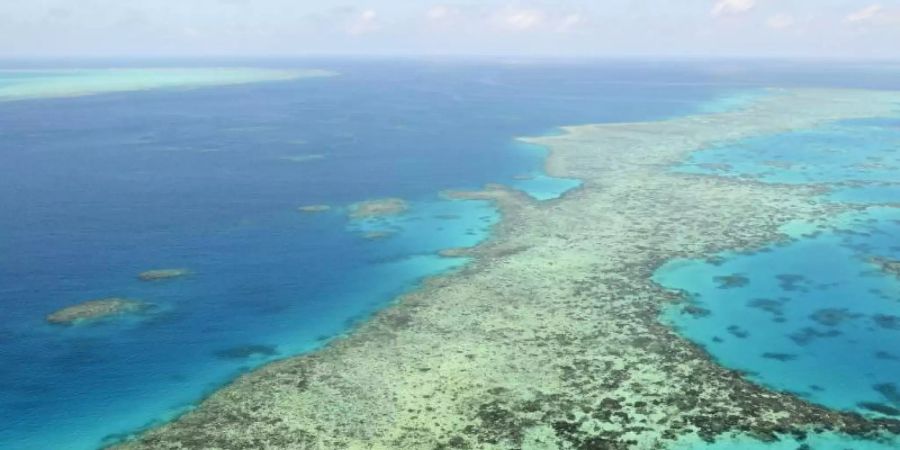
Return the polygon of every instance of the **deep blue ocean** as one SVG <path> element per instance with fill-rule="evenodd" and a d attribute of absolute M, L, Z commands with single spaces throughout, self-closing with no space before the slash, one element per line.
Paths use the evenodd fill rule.
<path fill-rule="evenodd" d="M 542 176 L 543 149 L 517 144 L 515 137 L 554 133 L 559 125 L 651 120 L 736 107 L 760 85 L 900 87 L 893 73 L 879 67 L 839 68 L 729 62 L 618 62 L 517 64 L 480 61 L 317 61 L 253 63 L 263 65 L 332 69 L 340 76 L 190 90 L 162 90 L 0 103 L 0 449 L 88 450 L 177 415 L 237 375 L 272 360 L 311 350 L 342 334 L 427 276 L 458 268 L 465 260 L 438 257 L 438 249 L 472 245 L 486 238 L 499 215 L 487 203 L 444 200 L 438 193 L 447 189 L 477 188 L 492 181 L 514 185 L 545 201 L 578 184 Z M 154 307 L 142 316 L 70 327 L 49 326 L 43 318 L 52 311 L 81 301 L 114 296 L 141 299 Z M 411 202 L 409 212 L 389 220 L 361 223 L 348 220 L 346 207 L 356 201 L 395 196 Z M 188 268 L 188 277 L 152 283 L 137 280 L 138 272 L 162 268 Z M 897 331 L 877 329 L 879 344 L 900 348 Z M 876 274 L 865 279 L 892 296 L 897 285 Z M 840 291 L 845 299 L 873 286 L 852 280 Z M 326 203 L 334 208 L 321 214 L 300 213 L 298 206 Z M 892 307 L 876 304 L 860 313 L 897 314 L 896 297 Z M 888 240 L 875 242 L 887 257 L 898 251 L 887 228 Z M 834 251 L 861 244 L 823 235 Z M 394 233 L 377 241 L 362 236 L 373 229 Z M 879 360 L 878 369 L 900 373 L 890 360 Z M 859 388 L 874 399 L 868 387 L 883 380 L 872 378 Z M 793 390 L 792 374 L 776 377 Z M 817 380 L 827 392 L 834 392 L 826 380 Z M 684 332 L 700 342 L 705 334 Z M 779 369 L 804 360 L 780 362 Z M 733 269 L 753 274 L 754 268 Z M 831 402 L 824 394 L 814 400 Z"/>

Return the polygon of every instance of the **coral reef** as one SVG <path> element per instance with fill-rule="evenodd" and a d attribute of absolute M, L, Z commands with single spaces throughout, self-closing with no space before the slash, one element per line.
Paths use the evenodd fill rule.
<path fill-rule="evenodd" d="M 870 260 L 879 267 L 883 271 L 887 273 L 892 274 L 900 278 L 900 261 L 893 260 L 885 258 L 878 257 L 874 257 Z"/>
<path fill-rule="evenodd" d="M 103 299 L 91 300 L 61 309 L 50 314 L 45 318 L 50 324 L 71 325 L 80 322 L 99 319 L 129 313 L 140 311 L 147 306 L 143 303 L 138 301 L 120 298 L 107 298 Z"/>
<path fill-rule="evenodd" d="M 403 213 L 409 209 L 407 202 L 402 199 L 396 198 L 385 198 L 360 202 L 352 205 L 350 209 L 350 217 L 354 219 L 361 219 L 395 215 Z"/>
<path fill-rule="evenodd" d="M 142 281 L 157 281 L 175 278 L 182 277 L 190 273 L 189 270 L 181 268 L 177 268 L 173 269 L 159 269 L 142 272 L 137 277 Z"/>
<path fill-rule="evenodd" d="M 276 448 L 281 449 L 662 449 L 683 436 L 697 435 L 706 440 L 737 431 L 769 442 L 784 434 L 802 435 L 811 430 L 829 430 L 860 436 L 900 433 L 900 421 L 829 410 L 786 393 L 767 390 L 716 364 L 704 350 L 685 340 L 657 320 L 661 309 L 684 296 L 657 286 L 650 277 L 663 262 L 676 258 L 704 258 L 725 250 L 751 250 L 784 238 L 778 227 L 793 220 L 812 220 L 841 211 L 845 206 L 818 200 L 818 187 L 765 184 L 746 179 L 678 173 L 668 169 L 692 152 L 714 144 L 759 135 L 807 128 L 832 121 L 890 114 L 900 95 L 876 91 L 776 90 L 742 110 L 678 118 L 657 122 L 591 125 L 566 128 L 564 134 L 525 140 L 551 149 L 546 165 L 549 175 L 582 179 L 583 186 L 552 202 L 537 202 L 520 192 L 492 184 L 481 191 L 448 193 L 448 197 L 491 200 L 504 215 L 492 238 L 468 252 L 474 260 L 460 271 L 433 278 L 351 333 L 314 353 L 273 363 L 240 378 L 179 419 L 121 445 L 126 449 Z M 371 212 L 396 211 L 401 203 L 387 202 L 394 207 L 358 207 L 364 218 Z M 870 408 L 890 415 L 894 407 L 873 403 Z M 793 355 L 769 354 L 770 358 L 787 362 Z M 726 287 L 746 280 L 732 278 L 719 281 Z M 735 324 L 732 334 L 748 333 Z M 824 321 L 838 317 L 826 311 Z M 785 280 L 794 289 L 797 280 Z"/>
<path fill-rule="evenodd" d="M 472 248 L 449 248 L 447 249 L 443 249 L 438 252 L 439 256 L 450 258 L 471 256 Z"/>
<path fill-rule="evenodd" d="M 370 230 L 372 231 L 367 231 L 362 234 L 362 238 L 369 240 L 377 240 L 389 238 L 396 233 L 392 231 L 378 230 Z"/>

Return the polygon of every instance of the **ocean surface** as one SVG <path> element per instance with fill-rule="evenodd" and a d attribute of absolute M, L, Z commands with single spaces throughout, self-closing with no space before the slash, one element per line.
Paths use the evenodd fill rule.
<path fill-rule="evenodd" d="M 515 137 L 555 133 L 559 125 L 650 120 L 737 108 L 764 94 L 763 86 L 899 87 L 893 68 L 794 66 L 781 64 L 640 62 L 544 63 L 469 61 L 354 61 L 255 62 L 278 69 L 313 68 L 339 72 L 339 76 L 192 89 L 159 89 L 88 96 L 0 102 L 0 424 L 0 448 L 89 450 L 178 415 L 239 374 L 272 360 L 313 350 L 342 334 L 426 277 L 460 267 L 466 259 L 438 257 L 439 249 L 474 245 L 487 237 L 499 214 L 486 202 L 446 200 L 440 192 L 505 182 L 547 202 L 578 185 L 578 181 L 549 178 L 541 171 L 546 150 L 516 142 Z M 871 255 L 897 258 L 897 214 L 888 208 L 872 208 L 839 219 L 848 231 L 804 237 L 800 223 L 794 243 L 749 255 L 723 255 L 724 263 L 712 267 L 702 261 L 674 262 L 657 276 L 664 285 L 691 292 L 712 314 L 699 319 L 673 311 L 665 317 L 687 337 L 703 344 L 724 364 L 751 370 L 756 381 L 800 393 L 830 406 L 874 412 L 859 405 L 896 407 L 886 386 L 897 382 L 898 362 L 877 355 L 900 348 L 900 333 L 872 317 L 898 315 L 897 282 L 866 262 Z M 877 180 L 878 184 L 837 191 L 833 201 L 896 202 L 896 146 L 889 145 L 894 121 L 840 124 L 805 135 L 776 136 L 810 152 L 807 163 L 816 161 L 816 138 L 844 151 L 828 169 L 811 164 L 789 171 L 782 165 L 756 167 L 754 152 L 703 152 L 679 170 L 699 170 L 703 161 L 734 164 L 725 174 L 781 182 Z M 154 307 L 142 315 L 69 327 L 47 325 L 45 315 L 84 300 L 114 296 L 141 299 Z M 402 197 L 412 206 L 405 214 L 378 220 L 350 221 L 346 211 L 352 203 L 380 197 Z M 188 268 L 187 277 L 150 283 L 137 280 L 138 272 L 162 268 Z M 808 315 L 824 308 L 850 310 L 833 327 L 808 322 Z M 789 335 L 807 327 L 841 333 L 798 346 Z M 728 291 L 714 283 L 719 275 L 739 273 L 751 281 Z M 728 331 L 734 313 L 748 318 L 738 325 L 750 332 L 739 344 Z M 816 364 L 847 368 L 806 381 Z M 777 309 L 748 306 L 756 298 L 785 299 Z M 298 206 L 330 204 L 329 212 L 300 213 Z M 7 68 L 48 69 L 56 66 L 7 62 Z M 787 290 L 776 283 L 782 274 L 798 275 Z M 846 151 L 866 137 L 866 156 Z M 844 166 L 876 162 L 861 174 Z M 771 142 L 746 142 L 746 147 L 770 148 Z M 844 445 L 846 437 L 820 437 Z M 806 265 L 811 254 L 820 266 Z M 122 66 L 126 61 L 92 64 Z M 792 355 L 773 359 L 765 353 Z"/>

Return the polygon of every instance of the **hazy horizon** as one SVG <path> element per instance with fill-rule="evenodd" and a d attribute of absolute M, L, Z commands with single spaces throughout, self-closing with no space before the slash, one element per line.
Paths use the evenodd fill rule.
<path fill-rule="evenodd" d="M 584 0 L 552 2 L 544 0 L 461 2 L 425 0 L 412 5 L 396 0 L 293 2 L 289 0 L 202 0 L 142 2 L 136 1 L 88 0 L 75 5 L 63 0 L 38 0 L 0 5 L 0 41 L 12 44 L 0 46 L 0 58 L 167 58 L 190 57 L 221 58 L 386 57 L 457 57 L 694 59 L 698 58 L 888 60 L 900 59 L 900 50 L 893 43 L 900 42 L 900 0 L 868 1 L 838 0 L 652 0 L 640 2 L 613 0 L 598 4 Z"/>

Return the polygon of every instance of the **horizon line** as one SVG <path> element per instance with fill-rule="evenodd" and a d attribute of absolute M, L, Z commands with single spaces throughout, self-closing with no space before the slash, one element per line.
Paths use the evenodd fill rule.
<path fill-rule="evenodd" d="M 202 54 L 192 55 L 37 55 L 0 55 L 0 62 L 25 61 L 43 62 L 58 61 L 150 60 L 193 60 L 197 61 L 224 60 L 283 60 L 435 60 L 494 60 L 499 59 L 533 61 L 636 61 L 736 61 L 805 62 L 900 63 L 900 56 L 857 56 L 839 55 L 831 56 L 809 55 L 712 55 L 690 54 L 668 55 L 640 54 L 577 55 L 493 54 L 439 53 L 371 53 L 367 54 L 349 53 L 310 53 L 308 54 L 293 54 L 251 55 L 247 54 L 225 55 Z"/>

